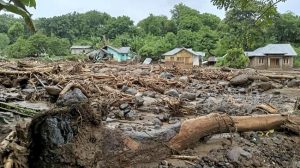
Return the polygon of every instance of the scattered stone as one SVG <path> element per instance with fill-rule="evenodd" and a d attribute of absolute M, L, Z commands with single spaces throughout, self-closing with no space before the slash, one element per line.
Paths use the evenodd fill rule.
<path fill-rule="evenodd" d="M 131 95 L 135 95 L 139 92 L 135 89 L 133 88 L 129 88 L 124 92 Z"/>
<path fill-rule="evenodd" d="M 299 87 L 300 85 L 300 80 L 292 79 L 294 80 L 289 81 L 287 84 L 288 87 Z"/>
<path fill-rule="evenodd" d="M 167 95 L 173 97 L 179 97 L 179 92 L 178 94 L 177 90 L 173 89 L 171 89 L 167 91 L 166 90 L 165 95 Z"/>
<path fill-rule="evenodd" d="M 262 91 L 266 91 L 274 88 L 276 87 L 270 82 L 260 82 L 258 83 L 256 82 L 252 84 L 251 88 L 254 89 L 258 89 Z"/>
<path fill-rule="evenodd" d="M 138 105 L 138 107 L 143 105 L 144 104 L 144 100 L 143 97 L 139 96 L 136 96 L 135 99 L 135 103 L 137 107 Z"/>
<path fill-rule="evenodd" d="M 124 112 L 125 111 L 116 111 L 114 114 L 116 118 L 121 119 L 123 119 L 125 115 Z"/>
<path fill-rule="evenodd" d="M 244 88 L 240 88 L 239 91 L 240 93 L 245 94 L 246 93 L 246 89 Z"/>
<path fill-rule="evenodd" d="M 119 108 L 121 109 L 119 110 L 124 110 L 128 108 L 129 108 L 129 104 L 128 103 L 125 103 L 121 104 Z"/>
<path fill-rule="evenodd" d="M 189 81 L 189 80 L 188 76 L 183 76 L 179 78 L 179 81 L 186 83 L 190 82 Z"/>
<path fill-rule="evenodd" d="M 64 106 L 77 105 L 83 103 L 87 103 L 88 101 L 88 99 L 82 92 L 79 88 L 74 88 L 74 89 L 69 91 L 63 95 L 59 97 L 56 103 L 59 106 Z"/>
<path fill-rule="evenodd" d="M 160 75 L 161 78 L 170 79 L 174 78 L 174 75 L 168 72 L 162 72 Z"/>
<path fill-rule="evenodd" d="M 135 116 L 134 118 L 135 114 L 133 111 L 129 111 L 131 112 L 125 113 L 125 119 L 133 121 L 134 119 L 135 121 Z"/>
<path fill-rule="evenodd" d="M 171 117 L 170 114 L 166 113 L 165 113 L 161 115 L 160 114 L 157 118 L 162 122 L 166 122 L 169 121 L 170 117 Z"/>
<path fill-rule="evenodd" d="M 196 94 L 194 93 L 184 92 L 180 97 L 180 99 L 184 99 L 191 100 L 191 101 L 196 100 Z"/>
<path fill-rule="evenodd" d="M 143 96 L 147 96 L 153 98 L 155 98 L 156 94 L 156 93 L 151 91 L 147 91 L 143 93 Z"/>
<path fill-rule="evenodd" d="M 144 106 L 149 106 L 156 103 L 158 101 L 154 98 L 150 97 L 143 97 L 144 102 L 143 103 Z"/>
<path fill-rule="evenodd" d="M 248 159 L 252 158 L 252 154 L 244 150 L 240 147 L 235 147 L 237 146 L 233 147 L 229 152 L 228 150 L 227 156 L 230 160 L 234 162 L 239 163 L 239 160 L 240 156 L 243 156 L 247 158 Z"/>
<path fill-rule="evenodd" d="M 163 124 L 158 118 L 154 118 L 152 122 L 154 126 L 157 125 L 162 126 Z"/>

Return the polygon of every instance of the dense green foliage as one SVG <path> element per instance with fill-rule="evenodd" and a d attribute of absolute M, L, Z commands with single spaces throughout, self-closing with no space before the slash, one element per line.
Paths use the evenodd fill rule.
<path fill-rule="evenodd" d="M 239 48 L 234 48 L 229 50 L 225 56 L 223 61 L 223 65 L 232 68 L 244 68 L 248 65 L 249 61 L 249 58 L 245 56 L 244 51 L 243 49 Z"/>
<path fill-rule="evenodd" d="M 300 17 L 292 13 L 287 13 L 281 14 L 277 12 L 276 7 L 277 1 L 271 0 L 212 0 L 213 3 L 220 8 L 226 9 L 226 14 L 223 20 L 214 14 L 202 13 L 183 4 L 175 5 L 171 11 L 172 17 L 158 16 L 152 14 L 135 25 L 133 21 L 127 16 L 113 17 L 106 13 L 95 11 L 91 11 L 84 13 L 76 13 L 76 12 L 50 18 L 41 18 L 33 21 L 39 33 L 31 35 L 24 25 L 20 20 L 8 15 L 0 15 L 0 33 L 6 34 L 9 38 L 10 47 L 8 45 L 6 52 L 9 56 L 18 57 L 29 55 L 39 56 L 44 54 L 53 55 L 64 55 L 68 54 L 68 49 L 70 45 L 90 45 L 97 48 L 107 45 L 112 45 L 116 47 L 129 46 L 138 54 L 143 57 L 151 57 L 158 60 L 162 54 L 176 47 L 181 47 L 192 48 L 196 51 L 205 51 L 207 56 L 222 56 L 226 54 L 228 50 L 235 48 L 241 48 L 246 51 L 250 51 L 263 46 L 269 43 L 291 43 L 299 52 L 300 42 Z M 0 46 L 7 46 L 7 41 Z M 24 51 L 24 46 L 29 47 Z M 17 50 L 13 54 L 13 48 Z M 25 52 L 20 55 L 20 51 Z M 5 37 L 2 35 L 0 39 Z M 25 45 L 21 45 L 25 41 Z M 300 59 L 296 58 L 296 62 Z"/>
<path fill-rule="evenodd" d="M 5 49 L 9 44 L 10 42 L 9 38 L 6 34 L 2 33 L 0 33 L 0 54 L 1 52 L 1 51 Z"/>
<path fill-rule="evenodd" d="M 22 37 L 18 38 L 16 42 L 6 48 L 5 52 L 9 57 L 16 58 L 22 58 L 28 56 L 41 56 L 42 54 L 49 55 L 55 55 L 60 56 L 67 55 L 69 52 L 70 43 L 67 39 L 63 39 L 55 37 L 56 36 L 47 37 L 47 36 L 43 34 L 38 32 L 27 39 L 22 38 Z"/>

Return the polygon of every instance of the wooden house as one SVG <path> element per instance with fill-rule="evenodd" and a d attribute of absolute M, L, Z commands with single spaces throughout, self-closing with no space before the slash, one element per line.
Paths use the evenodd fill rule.
<path fill-rule="evenodd" d="M 162 55 L 165 57 L 165 63 L 167 64 L 184 65 L 193 66 L 197 66 L 201 65 L 202 61 L 202 59 L 205 55 L 205 53 L 203 52 L 196 52 L 191 49 L 183 48 L 176 48 Z"/>
<path fill-rule="evenodd" d="M 280 70 L 282 69 L 286 70 L 294 68 L 293 67 L 293 63 L 294 57 L 298 55 L 290 44 L 269 44 L 264 47 L 259 48 L 251 52 L 245 52 L 245 55 L 249 57 L 250 61 L 250 62 L 249 66 L 253 68 L 259 69 L 263 69 Z"/>

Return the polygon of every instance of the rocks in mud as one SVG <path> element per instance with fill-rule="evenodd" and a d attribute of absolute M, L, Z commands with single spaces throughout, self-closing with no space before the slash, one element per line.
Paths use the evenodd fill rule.
<path fill-rule="evenodd" d="M 194 93 L 184 92 L 184 93 L 180 95 L 180 99 L 190 100 L 191 101 L 196 100 L 196 94 Z"/>
<path fill-rule="evenodd" d="M 119 107 L 119 110 L 114 112 L 115 117 L 119 119 L 135 120 L 135 113 L 136 112 L 132 111 L 131 106 L 127 103 L 123 103 L 125 104 L 121 104 Z"/>
<path fill-rule="evenodd" d="M 56 103 L 59 106 L 65 106 L 76 105 L 84 103 L 87 103 L 88 101 L 88 99 L 82 92 L 79 88 L 74 88 L 74 89 L 69 91 L 63 95 L 59 97 Z"/>
<path fill-rule="evenodd" d="M 121 104 L 119 108 L 121 109 L 119 110 L 124 110 L 128 108 L 129 108 L 129 104 L 127 103 L 123 103 L 125 104 Z"/>
<path fill-rule="evenodd" d="M 265 91 L 276 88 L 275 84 L 274 86 L 272 82 L 257 82 L 253 83 L 250 87 L 252 89 L 257 89 L 261 91 Z"/>
<path fill-rule="evenodd" d="M 235 147 L 237 146 L 233 147 L 229 152 L 228 150 L 227 156 L 232 162 L 236 162 L 238 163 L 241 156 L 246 157 L 248 159 L 252 158 L 252 154 L 246 151 L 240 147 Z"/>
<path fill-rule="evenodd" d="M 188 76 L 183 76 L 179 78 L 179 81 L 186 83 L 190 82 L 189 81 L 189 80 Z"/>
<path fill-rule="evenodd" d="M 142 96 L 136 96 L 134 100 L 136 106 L 138 106 L 138 107 L 143 105 L 144 104 L 144 100 Z"/>
<path fill-rule="evenodd" d="M 123 86 L 121 91 L 131 95 L 135 95 L 139 92 L 134 88 L 129 87 L 125 85 Z"/>
<path fill-rule="evenodd" d="M 172 74 L 168 72 L 162 72 L 160 75 L 161 78 L 170 79 L 174 78 L 175 76 Z"/>
<path fill-rule="evenodd" d="M 289 81 L 287 84 L 288 87 L 299 87 L 300 85 L 300 80 L 292 79 L 294 80 Z"/>
<path fill-rule="evenodd" d="M 230 84 L 234 86 L 239 86 L 249 84 L 249 75 L 245 74 L 242 74 L 234 77 L 230 80 Z"/>
<path fill-rule="evenodd" d="M 165 95 L 167 95 L 173 97 L 179 97 L 179 92 L 178 94 L 177 90 L 173 89 L 171 89 L 167 91 L 166 90 Z"/>

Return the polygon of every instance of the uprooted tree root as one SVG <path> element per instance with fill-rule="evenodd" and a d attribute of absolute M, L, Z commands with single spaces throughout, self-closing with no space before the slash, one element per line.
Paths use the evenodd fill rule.
<path fill-rule="evenodd" d="M 46 167 L 114 167 L 117 165 L 124 167 L 141 163 L 150 162 L 154 160 L 159 161 L 162 157 L 166 157 L 171 151 L 166 147 L 161 147 L 161 143 L 152 142 L 143 142 L 143 144 L 134 140 L 117 130 L 111 130 L 104 127 L 100 124 L 101 116 L 93 113 L 89 106 L 75 106 L 77 107 L 63 108 L 51 111 L 34 118 L 29 128 L 29 163 L 29 167 L 37 167 L 41 168 Z"/>

